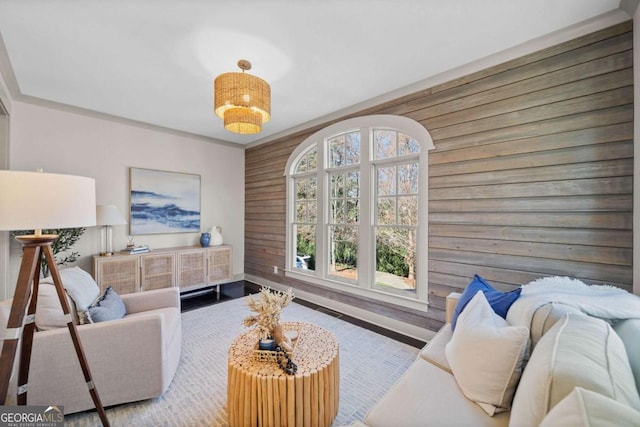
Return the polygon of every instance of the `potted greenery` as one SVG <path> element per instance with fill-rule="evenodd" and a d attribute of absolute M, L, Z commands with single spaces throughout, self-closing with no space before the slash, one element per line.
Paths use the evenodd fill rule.
<path fill-rule="evenodd" d="M 52 250 L 56 264 L 59 265 L 66 265 L 74 262 L 80 257 L 80 253 L 71 249 L 77 242 L 87 229 L 83 227 L 78 228 L 52 229 L 41 230 L 43 234 L 54 234 L 60 236 L 52 243 Z M 44 257 L 41 261 L 41 273 L 43 277 L 47 277 L 49 274 L 49 269 Z M 12 236 L 29 235 L 34 234 L 34 230 L 11 231 Z"/>

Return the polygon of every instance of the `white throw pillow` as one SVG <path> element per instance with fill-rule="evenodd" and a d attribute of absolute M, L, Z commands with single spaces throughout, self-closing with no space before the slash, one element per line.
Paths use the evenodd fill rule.
<path fill-rule="evenodd" d="M 445 349 L 447 359 L 456 380 L 466 397 L 475 402 L 490 416 L 510 409 L 514 392 L 523 369 L 523 360 L 528 347 L 529 333 L 528 328 L 511 326 L 501 317 L 494 312 L 483 293 L 479 291 L 472 299 L 458 318 L 457 326 L 451 339 Z"/>
<path fill-rule="evenodd" d="M 38 298 L 35 316 L 35 321 L 37 329 L 41 331 L 59 328 L 67 326 L 64 314 L 54 285 L 46 282 L 40 282 L 38 289 Z M 72 303 L 66 294 L 67 301 L 72 311 Z"/>
<path fill-rule="evenodd" d="M 66 269 L 60 271 L 63 285 L 68 294 L 70 295 L 74 302 L 78 312 L 87 310 L 90 305 L 100 296 L 100 289 L 90 274 L 78 267 Z"/>
<path fill-rule="evenodd" d="M 77 314 L 81 319 L 88 308 L 100 295 L 100 289 L 90 274 L 78 267 L 64 269 L 59 271 L 63 286 L 74 303 Z M 42 281 L 53 285 L 53 277 L 48 277 Z"/>
<path fill-rule="evenodd" d="M 534 350 L 523 374 L 514 397 L 510 418 L 510 426 L 517 427 L 538 426 L 549 411 L 577 387 L 581 387 L 611 398 L 640 411 L 640 402 L 624 345 L 607 322 L 582 314 L 567 314 L 564 319 L 557 322 L 540 340 Z"/>
<path fill-rule="evenodd" d="M 616 427 L 620 426 L 633 427 L 640 427 L 640 412 L 610 398 L 577 386 L 573 391 L 555 406 L 545 417 L 539 427 Z"/>

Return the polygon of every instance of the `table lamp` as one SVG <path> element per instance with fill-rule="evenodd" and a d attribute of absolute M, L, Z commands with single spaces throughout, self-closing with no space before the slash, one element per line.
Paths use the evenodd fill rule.
<path fill-rule="evenodd" d="M 99 205 L 96 207 L 97 225 L 102 225 L 101 232 L 101 248 L 100 256 L 109 256 L 113 254 L 112 225 L 121 225 L 128 224 L 115 205 Z"/>
<path fill-rule="evenodd" d="M 53 256 L 52 243 L 57 239 L 58 235 L 42 235 L 41 229 L 69 228 L 94 226 L 96 222 L 95 197 L 95 180 L 91 178 L 57 174 L 0 170 L 0 231 L 34 230 L 34 234 L 15 237 L 23 246 L 22 260 L 0 355 L 0 404 L 5 404 L 18 344 L 22 336 L 18 374 L 18 405 L 27 404 L 28 378 L 34 330 L 40 271 L 40 261 L 43 256 L 49 268 L 86 383 L 103 425 L 108 426 L 108 420 L 91 376 L 90 370 L 73 320 L 59 273 Z"/>

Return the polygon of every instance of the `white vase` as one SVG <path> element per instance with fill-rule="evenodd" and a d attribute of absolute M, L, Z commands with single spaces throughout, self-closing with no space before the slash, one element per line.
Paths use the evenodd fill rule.
<path fill-rule="evenodd" d="M 210 246 L 218 246 L 223 244 L 223 237 L 221 233 L 221 228 L 217 226 L 213 226 L 210 231 L 211 237 L 210 242 Z"/>

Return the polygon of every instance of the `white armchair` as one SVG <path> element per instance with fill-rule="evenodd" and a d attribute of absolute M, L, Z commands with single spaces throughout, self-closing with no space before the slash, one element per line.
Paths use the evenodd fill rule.
<path fill-rule="evenodd" d="M 92 373 L 94 383 L 104 406 L 147 399 L 159 396 L 167 389 L 172 380 L 180 360 L 182 335 L 179 288 L 168 288 L 120 296 L 126 307 L 125 318 L 76 326 Z M 59 327 L 36 332 L 34 336 L 28 387 L 28 405 L 63 405 L 66 414 L 94 408 L 67 327 Z M 0 328 L 5 329 L 8 314 L 10 310 L 11 300 L 0 302 Z M 15 379 L 10 391 L 15 395 Z M 41 288 L 51 285 L 41 284 Z"/>

